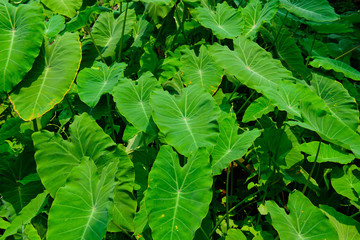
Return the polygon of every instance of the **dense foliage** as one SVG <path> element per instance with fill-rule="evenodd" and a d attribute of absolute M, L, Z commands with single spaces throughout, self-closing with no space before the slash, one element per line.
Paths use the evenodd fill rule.
<path fill-rule="evenodd" d="M 360 12 L 355 9 L 359 2 L 316 0 L 145 0 L 138 1 L 96 0 L 0 0 L 0 229 L 1 239 L 57 240 L 96 239 L 152 239 L 156 240 L 217 239 L 235 240 L 250 239 L 269 239 L 294 240 L 298 239 L 329 240 L 360 239 L 360 136 L 358 103 L 360 99 L 359 81 L 360 47 Z"/>

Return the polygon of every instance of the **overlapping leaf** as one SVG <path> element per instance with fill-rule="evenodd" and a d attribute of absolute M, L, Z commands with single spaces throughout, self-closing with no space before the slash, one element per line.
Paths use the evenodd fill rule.
<path fill-rule="evenodd" d="M 355 165 L 345 165 L 342 169 L 337 167 L 332 170 L 331 175 L 331 183 L 333 187 L 337 193 L 346 197 L 354 201 L 359 201 L 360 191 L 360 169 Z"/>
<path fill-rule="evenodd" d="M 211 187 L 212 183 L 211 170 L 208 155 L 205 149 L 200 150 L 189 158 L 185 166 L 181 168 L 177 154 L 169 146 L 163 146 L 160 150 L 149 175 L 149 187 L 146 196 L 145 203 L 149 218 L 149 222 L 154 240 L 163 239 L 175 240 L 176 239 L 192 239 L 196 231 L 200 226 L 202 219 L 206 216 L 212 197 Z"/>
<path fill-rule="evenodd" d="M 109 67 L 105 64 L 101 62 L 96 62 L 92 68 L 88 68 L 84 69 L 79 73 L 77 78 L 78 92 L 81 100 L 89 106 L 93 108 L 98 102 L 103 94 L 107 93 L 111 93 L 113 88 L 124 74 L 124 71 L 126 67 L 126 63 L 114 63 Z"/>
<path fill-rule="evenodd" d="M 210 148 L 215 145 L 218 134 L 217 130 L 218 128 L 216 121 L 219 113 L 219 110 L 214 99 L 199 86 L 194 85 L 183 89 L 180 96 L 173 96 L 162 90 L 155 90 L 150 99 L 150 103 L 153 109 L 153 117 L 155 122 L 161 131 L 165 134 L 167 143 L 175 147 L 178 152 L 186 156 L 188 156 L 196 152 L 200 147 Z"/>
<path fill-rule="evenodd" d="M 202 25 L 207 28 L 210 28 L 213 32 L 219 39 L 230 38 L 234 38 L 240 35 L 242 30 L 241 26 L 242 20 L 240 12 L 235 9 L 231 7 L 225 2 L 217 5 L 215 12 L 205 7 L 199 7 L 195 9 L 196 16 L 200 23 Z"/>
<path fill-rule="evenodd" d="M 30 70 L 36 57 L 39 53 L 43 38 L 44 28 L 43 16 L 41 7 L 33 6 L 28 4 L 15 7 L 6 0 L 0 0 L 0 40 L 0 64 L 1 68 L 0 73 L 0 92 L 8 92 L 23 79 L 24 75 Z"/>
<path fill-rule="evenodd" d="M 156 89 L 160 88 L 160 86 L 156 79 L 150 72 L 145 72 L 138 80 L 137 86 L 133 80 L 127 79 L 122 80 L 114 89 L 113 93 L 114 99 L 121 114 L 131 123 L 137 128 L 142 131 L 151 134 L 156 134 L 157 130 L 151 116 L 152 110 L 149 102 L 150 100 L 150 94 Z"/>
<path fill-rule="evenodd" d="M 104 167 L 100 175 L 94 162 L 87 157 L 84 157 L 79 165 L 73 168 L 65 185 L 59 189 L 50 210 L 48 224 L 47 239 L 51 240 L 60 238 L 65 240 L 82 239 L 102 240 L 105 234 L 107 226 L 111 218 L 111 213 L 113 205 L 113 201 L 115 181 L 115 175 L 117 168 L 117 163 L 111 163 Z"/>
<path fill-rule="evenodd" d="M 71 18 L 75 16 L 76 12 L 82 5 L 83 0 L 60 0 L 62 1 L 54 0 L 41 0 L 41 2 L 49 8 L 56 13 L 59 13 L 66 16 Z"/>
<path fill-rule="evenodd" d="M 193 84 L 197 84 L 203 87 L 206 91 L 211 93 L 211 94 L 215 93 L 217 89 L 221 82 L 221 78 L 223 73 L 223 71 L 214 61 L 209 54 L 207 49 L 203 44 L 199 51 L 199 56 L 197 56 L 193 50 L 187 49 L 183 50 L 184 54 L 181 58 L 182 66 L 181 70 L 183 73 L 183 80 L 186 85 Z"/>
<path fill-rule="evenodd" d="M 50 110 L 64 98 L 74 80 L 78 70 L 81 58 L 81 47 L 77 34 L 65 33 L 65 34 L 56 38 L 53 43 L 46 42 L 44 47 L 37 58 L 31 71 L 27 74 L 26 78 L 10 96 L 10 100 L 12 101 L 15 110 L 23 120 L 28 121 L 41 116 Z"/>

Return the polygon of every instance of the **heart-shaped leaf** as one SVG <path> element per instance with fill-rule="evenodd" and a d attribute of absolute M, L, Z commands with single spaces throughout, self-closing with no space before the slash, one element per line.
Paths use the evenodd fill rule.
<path fill-rule="evenodd" d="M 41 0 L 41 2 L 49 8 L 56 13 L 59 13 L 66 16 L 71 18 L 75 16 L 77 10 L 82 6 L 83 0 L 60 0 L 62 1 L 54 0 Z"/>
<path fill-rule="evenodd" d="M 163 146 L 160 150 L 149 175 L 149 187 L 146 194 L 145 204 L 149 219 L 149 224 L 152 230 L 152 235 L 154 240 L 163 239 L 175 240 L 176 239 L 192 239 L 196 231 L 200 226 L 202 220 L 206 215 L 212 198 L 211 185 L 212 187 L 211 169 L 208 155 L 205 149 L 200 150 L 188 159 L 184 167 L 180 166 L 179 160 L 177 155 L 170 146 Z"/>
<path fill-rule="evenodd" d="M 194 85 L 183 89 L 180 96 L 173 96 L 168 92 L 161 90 L 155 90 L 150 99 L 150 103 L 153 109 L 153 117 L 155 122 L 161 131 L 165 134 L 167 143 L 175 147 L 178 152 L 186 156 L 188 156 L 196 151 L 201 147 L 210 148 L 215 145 L 218 134 L 217 129 L 218 127 L 216 121 L 219 111 L 215 101 L 209 93 L 205 93 L 203 89 L 199 86 Z"/>
<path fill-rule="evenodd" d="M 331 183 L 337 193 L 355 201 L 359 201 L 360 187 L 360 169 L 355 165 L 345 165 L 342 169 L 337 167 L 332 170 L 331 175 Z"/>
<path fill-rule="evenodd" d="M 28 4 L 22 4 L 17 7 L 15 7 L 6 0 L 0 0 L 0 50 L 0 64 L 1 68 L 0 73 L 0 92 L 8 92 L 23 79 L 24 75 L 30 70 L 36 57 L 39 53 L 43 38 L 44 28 L 42 8 Z"/>
<path fill-rule="evenodd" d="M 53 43 L 46 42 L 44 47 L 37 58 L 31 71 L 27 74 L 26 78 L 10 96 L 10 100 L 12 101 L 15 110 L 21 118 L 27 121 L 40 117 L 51 109 L 63 99 L 65 95 L 69 90 L 74 80 L 78 70 L 81 58 L 81 49 L 78 34 L 66 33 L 65 34 L 56 38 Z"/>

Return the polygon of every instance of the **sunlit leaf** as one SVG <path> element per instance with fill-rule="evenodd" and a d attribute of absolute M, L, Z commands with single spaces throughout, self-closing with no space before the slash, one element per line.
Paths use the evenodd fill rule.
<path fill-rule="evenodd" d="M 66 16 L 71 18 L 75 16 L 77 10 L 82 6 L 82 0 L 60 0 L 62 1 L 54 0 L 41 0 L 41 2 L 56 13 L 58 13 Z"/>

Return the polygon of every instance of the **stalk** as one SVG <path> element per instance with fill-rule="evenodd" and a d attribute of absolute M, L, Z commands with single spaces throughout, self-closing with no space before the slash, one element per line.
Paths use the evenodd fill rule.
<path fill-rule="evenodd" d="M 89 34 L 94 45 L 102 61 L 106 64 L 106 62 L 103 57 L 98 47 L 97 46 L 95 41 L 90 30 L 88 26 L 85 27 L 85 28 L 88 33 Z"/>
<path fill-rule="evenodd" d="M 39 131 L 37 122 L 36 118 L 32 120 L 33 124 L 34 132 L 35 132 Z"/>
<path fill-rule="evenodd" d="M 134 237 L 130 235 L 127 231 L 115 222 L 112 220 L 111 219 L 111 223 L 112 223 L 118 228 L 126 235 L 131 239 L 136 239 Z"/>
<path fill-rule="evenodd" d="M 316 166 L 317 161 L 320 149 L 321 143 L 322 142 L 320 139 L 319 143 L 315 159 L 314 163 L 313 163 L 311 171 L 306 182 L 304 187 L 302 191 L 302 192 L 304 195 L 307 188 L 310 181 L 312 175 Z"/>
<path fill-rule="evenodd" d="M 229 230 L 230 226 L 230 221 L 228 211 L 229 213 L 229 179 L 231 168 L 231 162 L 227 170 L 226 187 L 226 219 L 227 231 Z"/>
<path fill-rule="evenodd" d="M 279 30 L 278 31 L 276 36 L 272 44 L 269 49 L 269 51 L 272 49 L 275 44 L 277 40 L 284 25 L 285 21 L 287 18 L 289 12 L 287 11 L 285 16 L 283 20 Z"/>
<path fill-rule="evenodd" d="M 119 50 L 118 62 L 121 62 L 122 54 L 123 40 L 125 29 L 127 16 L 128 10 L 129 1 L 128 3 L 127 1 L 126 6 L 124 19 L 123 26 L 122 30 L 120 43 Z"/>
<path fill-rule="evenodd" d="M 72 115 L 73 118 L 76 114 L 75 111 L 72 106 L 67 95 L 65 95 L 65 99 L 71 111 Z"/>
<path fill-rule="evenodd" d="M 309 65 L 310 58 L 309 58 L 312 54 L 313 49 L 315 42 L 317 34 L 317 31 L 314 36 L 314 37 L 310 51 L 309 57 L 307 58 L 306 67 Z"/>
<path fill-rule="evenodd" d="M 116 142 L 116 140 L 115 131 L 113 126 L 114 122 L 111 112 L 110 99 L 110 95 L 108 94 L 106 94 L 107 103 L 108 109 L 110 113 L 108 117 L 110 125 L 111 125 L 111 136 L 114 142 Z"/>
<path fill-rule="evenodd" d="M 335 60 L 337 60 L 351 52 L 355 50 L 360 47 L 360 45 L 357 46 L 350 50 L 335 58 Z"/>
<path fill-rule="evenodd" d="M 249 101 L 251 98 L 255 93 L 255 92 L 254 90 L 251 94 L 240 108 L 236 113 L 237 116 Z"/>

